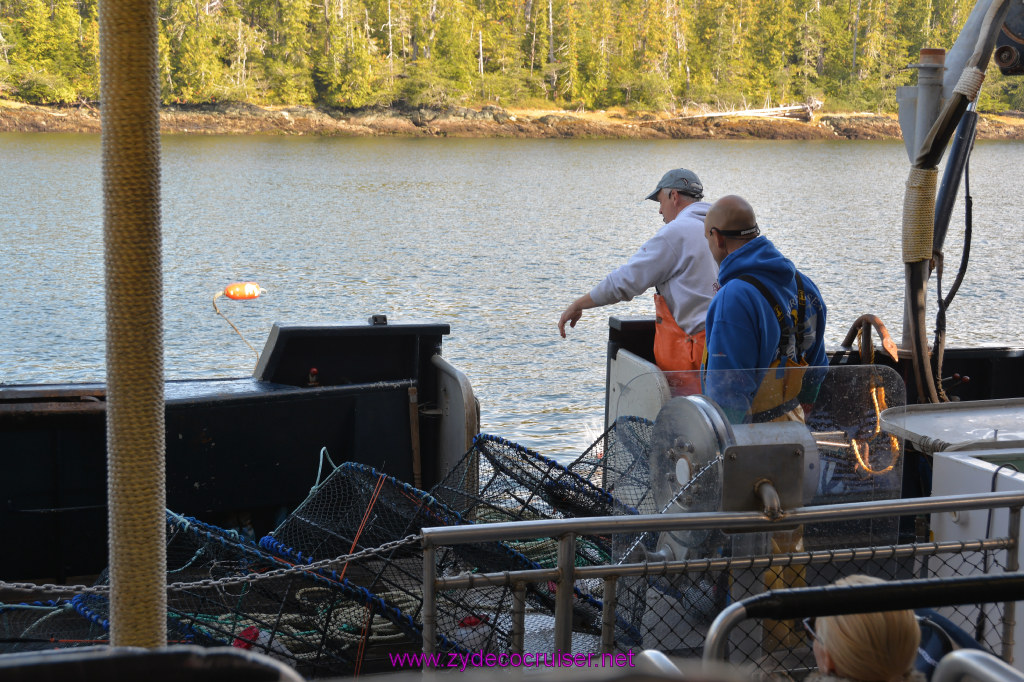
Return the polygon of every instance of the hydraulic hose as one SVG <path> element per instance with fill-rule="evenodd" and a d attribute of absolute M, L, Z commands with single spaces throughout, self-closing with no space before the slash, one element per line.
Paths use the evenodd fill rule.
<path fill-rule="evenodd" d="M 933 253 L 942 253 L 945 239 L 958 192 L 968 158 L 973 148 L 976 134 L 978 116 L 975 111 L 966 111 L 959 124 L 951 147 L 937 197 L 934 224 Z"/>
<path fill-rule="evenodd" d="M 925 287 L 927 283 L 929 262 L 925 260 L 906 264 L 905 268 L 906 286 L 906 295 L 909 308 L 908 320 L 911 343 L 911 357 L 917 392 L 918 402 L 938 403 L 939 400 L 931 368 L 925 316 Z"/>
<path fill-rule="evenodd" d="M 942 373 L 946 336 L 946 311 L 963 280 L 969 258 L 972 228 L 971 219 L 972 210 L 967 169 L 976 134 L 978 114 L 970 108 L 964 115 L 958 127 L 949 155 L 936 203 L 935 220 L 935 233 L 933 242 L 938 310 L 936 314 L 934 342 L 932 348 L 932 370 L 938 396 L 941 401 L 948 401 L 942 383 Z M 965 185 L 965 207 L 966 225 L 961 262 L 953 285 L 948 295 L 944 297 L 942 293 L 942 278 L 944 267 L 943 247 L 958 189 L 963 178 Z"/>
<path fill-rule="evenodd" d="M 960 265 L 956 276 L 948 294 L 944 298 L 942 292 L 942 257 L 940 252 L 938 259 L 939 266 L 936 273 L 936 285 L 938 304 L 938 311 L 936 317 L 935 340 L 933 345 L 934 351 L 933 374 L 937 381 L 937 390 L 942 400 L 947 400 L 942 383 L 942 365 L 944 356 L 946 333 L 946 311 L 959 289 L 963 281 L 969 260 L 973 228 L 973 201 L 970 194 L 969 179 L 969 155 L 964 167 L 965 209 L 965 233 Z"/>

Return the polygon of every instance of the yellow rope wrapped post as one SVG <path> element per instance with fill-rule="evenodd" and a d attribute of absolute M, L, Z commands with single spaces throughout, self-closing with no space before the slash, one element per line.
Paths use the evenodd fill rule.
<path fill-rule="evenodd" d="M 912 167 L 907 181 L 903 213 L 903 258 L 905 266 L 908 335 L 911 352 L 918 402 L 938 403 L 938 397 L 931 369 L 929 344 L 926 337 L 925 300 L 925 287 L 928 276 L 928 264 L 933 254 L 934 214 L 938 173 L 937 169 Z"/>
<path fill-rule="evenodd" d="M 102 142 L 106 274 L 108 499 L 110 595 L 110 642 L 116 646 L 160 647 L 166 645 L 165 448 L 162 326 L 162 277 L 160 215 L 159 87 L 158 83 L 157 8 L 155 0 L 101 0 L 99 8 Z"/>
<path fill-rule="evenodd" d="M 911 168 L 906 185 L 903 213 L 903 259 L 906 264 L 931 259 L 932 255 L 938 170 L 934 169 Z"/>

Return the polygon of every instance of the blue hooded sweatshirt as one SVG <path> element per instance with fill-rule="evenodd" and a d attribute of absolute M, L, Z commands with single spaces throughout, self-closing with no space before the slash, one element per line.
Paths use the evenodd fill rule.
<path fill-rule="evenodd" d="M 773 297 L 790 315 L 790 324 L 795 323 L 797 303 L 796 267 L 765 237 L 760 235 L 727 256 L 720 265 L 718 291 L 711 302 L 705 323 L 707 346 L 702 376 L 704 393 L 717 402 L 735 422 L 748 418 L 750 406 L 768 368 L 780 358 L 780 323 L 769 302 L 754 285 L 739 278 L 743 275 L 751 275 L 761 282 Z M 802 356 L 810 366 L 822 367 L 828 364 L 824 344 L 826 308 L 816 284 L 801 273 L 806 300 L 801 348 L 796 348 L 796 334 L 790 334 L 790 344 L 785 354 L 792 359 Z M 751 370 L 741 372 L 715 373 L 719 370 Z M 820 382 L 820 372 L 815 375 Z"/>

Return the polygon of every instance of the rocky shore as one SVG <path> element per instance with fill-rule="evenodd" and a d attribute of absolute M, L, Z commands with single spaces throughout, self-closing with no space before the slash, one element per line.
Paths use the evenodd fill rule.
<path fill-rule="evenodd" d="M 563 112 L 505 109 L 498 106 L 429 108 L 376 107 L 353 110 L 326 109 L 303 106 L 263 108 L 251 104 L 228 102 L 202 105 L 171 105 L 161 109 L 161 126 L 164 133 L 201 134 L 276 134 L 287 135 L 453 137 L 674 139 L 839 139 L 858 140 L 899 139 L 900 133 L 895 115 L 864 113 L 818 114 L 800 119 L 772 117 L 685 117 L 667 114 L 642 114 L 638 116 L 603 112 Z M 52 108 L 0 101 L 0 132 L 100 132 L 100 110 L 93 102 Z M 979 139 L 1024 139 L 1024 115 L 1012 111 L 999 115 L 983 115 L 979 125 Z"/>

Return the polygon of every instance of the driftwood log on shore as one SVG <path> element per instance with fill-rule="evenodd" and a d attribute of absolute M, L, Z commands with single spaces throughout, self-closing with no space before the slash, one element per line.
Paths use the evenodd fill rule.
<path fill-rule="evenodd" d="M 265 108 L 243 103 L 166 106 L 161 112 L 162 132 L 172 134 L 260 134 L 285 135 L 450 137 L 685 139 L 899 139 L 900 134 L 895 115 L 863 113 L 847 114 L 813 114 L 802 120 L 771 114 L 752 115 L 748 112 L 720 112 L 678 116 L 643 114 L 636 117 L 602 112 L 563 112 L 505 109 L 497 106 L 432 108 L 378 107 L 353 110 L 329 109 L 304 106 Z M 43 107 L 0 101 L 0 132 L 100 132 L 101 109 L 93 103 L 54 107 Z M 983 116 L 979 128 L 980 139 L 1024 139 L 1024 118 L 1009 114 L 1000 116 Z"/>
<path fill-rule="evenodd" d="M 756 109 L 748 109 L 701 113 L 675 117 L 666 120 L 691 120 L 713 118 L 756 118 L 760 117 L 773 118 L 792 118 L 808 122 L 813 119 L 814 111 L 821 107 L 819 102 L 817 107 L 810 104 L 801 104 L 772 107 L 767 107 Z"/>

